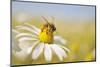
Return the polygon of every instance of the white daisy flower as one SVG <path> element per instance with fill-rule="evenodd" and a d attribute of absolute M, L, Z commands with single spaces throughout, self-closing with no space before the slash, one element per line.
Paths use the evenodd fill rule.
<path fill-rule="evenodd" d="M 16 55 L 22 59 L 22 58 L 24 59 L 28 57 L 30 54 L 33 60 L 34 60 L 38 59 L 41 54 L 43 53 L 44 55 L 45 60 L 48 62 L 49 62 L 51 61 L 53 57 L 53 53 L 55 53 L 59 60 L 62 61 L 63 61 L 63 59 L 67 57 L 67 53 L 69 52 L 69 49 L 65 47 L 66 42 L 67 41 L 60 36 L 57 36 L 52 33 L 56 30 L 56 29 L 54 25 L 50 23 L 44 24 L 42 28 L 40 29 L 34 26 L 27 23 L 23 24 L 25 25 L 16 26 L 16 28 L 12 30 L 16 31 L 14 30 L 20 31 L 20 33 L 17 33 L 15 37 L 16 39 L 17 37 L 18 43 L 19 48 L 20 46 L 21 51 L 17 52 L 16 51 Z M 23 31 L 27 31 L 28 32 L 23 32 Z M 31 45 L 30 43 L 31 41 Z"/>

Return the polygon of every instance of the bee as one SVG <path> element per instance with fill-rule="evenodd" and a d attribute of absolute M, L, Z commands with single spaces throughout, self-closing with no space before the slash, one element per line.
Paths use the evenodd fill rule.
<path fill-rule="evenodd" d="M 53 32 L 56 31 L 56 28 L 54 24 L 49 22 L 48 21 L 45 17 L 41 17 L 46 21 L 46 23 L 42 25 L 41 31 L 39 35 L 40 41 L 47 43 L 53 43 Z"/>
<path fill-rule="evenodd" d="M 46 30 L 47 34 L 49 32 L 54 33 L 52 32 L 56 31 L 56 28 L 54 24 L 49 22 L 46 18 L 42 16 L 42 18 L 46 21 L 45 25 L 44 23 L 41 29 L 42 32 Z"/>

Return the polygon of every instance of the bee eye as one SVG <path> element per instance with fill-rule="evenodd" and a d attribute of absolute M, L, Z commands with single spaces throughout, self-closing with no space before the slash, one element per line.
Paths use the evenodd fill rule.
<path fill-rule="evenodd" d="M 53 30 L 55 31 L 56 29 L 54 26 Z"/>
<path fill-rule="evenodd" d="M 56 27 L 52 24 L 51 23 L 51 27 L 54 32 L 56 29 Z"/>

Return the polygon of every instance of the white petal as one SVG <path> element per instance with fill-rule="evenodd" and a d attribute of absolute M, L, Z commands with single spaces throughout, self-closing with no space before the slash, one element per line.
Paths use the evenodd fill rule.
<path fill-rule="evenodd" d="M 64 44 L 65 45 L 66 44 L 66 40 L 59 36 L 54 36 L 54 42 L 58 44 Z"/>
<path fill-rule="evenodd" d="M 19 51 L 21 50 L 17 43 L 13 38 L 12 40 L 12 50 Z"/>
<path fill-rule="evenodd" d="M 18 45 L 20 48 L 21 49 L 25 49 L 31 47 L 33 47 L 39 43 L 39 41 L 36 41 L 32 43 L 30 43 L 26 41 L 21 41 L 23 42 L 19 42 Z"/>
<path fill-rule="evenodd" d="M 38 37 L 37 36 L 30 33 L 21 33 L 15 36 L 17 37 L 14 38 L 18 38 L 24 36 L 34 37 Z"/>
<path fill-rule="evenodd" d="M 15 39 L 15 35 L 17 34 L 13 33 L 12 34 L 12 49 L 18 51 L 21 49 L 19 48 L 17 40 Z"/>
<path fill-rule="evenodd" d="M 52 60 L 52 53 L 50 45 L 46 44 L 45 45 L 44 54 L 46 62 L 47 60 L 48 62 Z"/>
<path fill-rule="evenodd" d="M 67 48 L 63 46 L 61 46 L 65 51 L 69 52 L 71 51 Z M 60 45 L 59 44 L 59 46 L 60 46 Z"/>
<path fill-rule="evenodd" d="M 38 40 L 38 39 L 31 37 L 22 37 L 18 39 L 19 42 L 26 41 L 31 41 L 29 40 L 35 41 L 33 40 Z"/>
<path fill-rule="evenodd" d="M 60 61 L 63 61 L 63 57 L 66 57 L 66 53 L 65 52 L 62 48 L 57 45 L 51 45 L 52 48 L 58 57 L 59 57 Z"/>
<path fill-rule="evenodd" d="M 24 23 L 27 25 L 31 27 L 36 31 L 39 33 L 40 31 L 40 29 L 34 26 L 27 23 Z"/>
<path fill-rule="evenodd" d="M 28 58 L 32 50 L 32 47 L 28 47 L 30 48 L 27 48 L 15 53 L 16 57 L 21 60 L 24 61 Z"/>
<path fill-rule="evenodd" d="M 43 43 L 39 43 L 41 44 L 37 45 L 33 51 L 32 56 L 33 59 L 37 59 L 43 51 L 44 45 Z"/>
<path fill-rule="evenodd" d="M 39 33 L 33 29 L 29 27 L 25 26 L 17 26 L 17 29 L 20 30 L 26 30 L 35 34 L 38 35 Z"/>
<path fill-rule="evenodd" d="M 14 29 L 12 29 L 12 32 L 17 34 L 21 33 L 20 32 Z"/>

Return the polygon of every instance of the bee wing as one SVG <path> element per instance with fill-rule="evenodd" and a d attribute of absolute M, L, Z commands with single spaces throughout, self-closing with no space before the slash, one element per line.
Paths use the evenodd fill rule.
<path fill-rule="evenodd" d="M 44 24 L 54 24 L 55 19 L 52 15 L 51 17 L 51 20 L 53 21 L 49 22 L 44 16 L 40 16 L 42 17 L 42 22 L 43 20 Z"/>
<path fill-rule="evenodd" d="M 43 20 L 41 21 L 48 23 L 49 25 L 49 21 L 43 16 L 41 16 Z"/>

